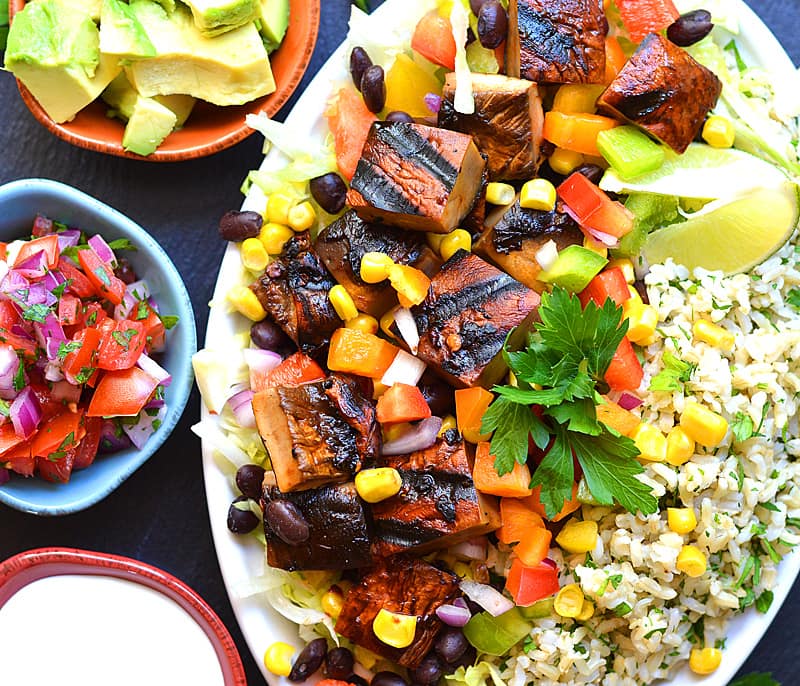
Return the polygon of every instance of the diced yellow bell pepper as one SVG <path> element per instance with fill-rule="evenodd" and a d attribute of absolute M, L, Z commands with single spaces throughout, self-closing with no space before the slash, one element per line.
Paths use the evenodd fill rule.
<path fill-rule="evenodd" d="M 392 65 L 387 71 L 384 79 L 387 93 L 385 107 L 386 111 L 404 111 L 412 117 L 429 117 L 431 113 L 424 100 L 425 95 L 429 93 L 442 94 L 442 85 L 433 74 L 414 62 L 411 57 L 402 53 L 397 55 Z"/>

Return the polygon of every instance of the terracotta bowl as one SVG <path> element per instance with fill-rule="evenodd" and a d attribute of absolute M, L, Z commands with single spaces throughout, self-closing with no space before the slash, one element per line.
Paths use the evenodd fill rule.
<path fill-rule="evenodd" d="M 278 89 L 271 94 L 241 106 L 221 107 L 198 101 L 185 127 L 169 135 L 155 152 L 146 157 L 125 151 L 122 146 L 123 122 L 106 116 L 107 107 L 103 102 L 95 101 L 85 108 L 70 122 L 59 124 L 53 121 L 21 82 L 17 82 L 23 100 L 36 119 L 56 136 L 77 146 L 98 152 L 135 159 L 164 162 L 187 160 L 211 155 L 234 145 L 254 132 L 245 123 L 245 114 L 263 112 L 271 116 L 277 113 L 296 89 L 310 61 L 318 34 L 320 11 L 320 0 L 290 0 L 291 18 L 286 36 L 280 48 L 271 55 L 271 64 Z M 26 0 L 9 0 L 9 17 L 12 22 L 14 15 L 24 7 Z"/>

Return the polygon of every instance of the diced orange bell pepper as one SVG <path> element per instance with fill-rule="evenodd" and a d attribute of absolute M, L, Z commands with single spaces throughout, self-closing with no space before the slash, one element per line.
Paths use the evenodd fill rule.
<path fill-rule="evenodd" d="M 360 94 L 350 87 L 342 87 L 326 107 L 325 115 L 334 140 L 334 147 L 338 166 L 341 173 L 349 181 L 353 177 L 372 124 L 376 120 L 376 116 L 367 108 Z"/>
<path fill-rule="evenodd" d="M 601 156 L 596 144 L 597 136 L 600 131 L 611 129 L 619 125 L 617 120 L 600 115 L 583 113 L 569 113 L 550 111 L 545 114 L 543 137 L 558 147 L 588 155 Z"/>
<path fill-rule="evenodd" d="M 615 0 L 622 21 L 631 38 L 635 42 L 640 42 L 647 34 L 657 32 L 666 28 L 676 20 L 680 15 L 672 0 Z"/>
<path fill-rule="evenodd" d="M 555 565 L 542 562 L 534 566 L 527 566 L 518 558 L 513 561 L 506 580 L 506 588 L 510 593 L 516 605 L 524 607 L 529 606 L 538 601 L 551 596 L 559 591 L 558 571 Z"/>
<path fill-rule="evenodd" d="M 419 269 L 407 265 L 393 264 L 388 271 L 388 277 L 392 286 L 397 292 L 399 302 L 404 307 L 408 308 L 423 302 L 427 296 L 431 282 L 429 277 Z"/>
<path fill-rule="evenodd" d="M 494 398 L 492 393 L 481 387 L 475 387 L 466 389 L 459 389 L 455 391 L 456 416 L 458 429 L 461 434 L 467 441 L 475 443 L 488 440 L 488 435 L 481 434 L 481 425 L 483 416 Z"/>
<path fill-rule="evenodd" d="M 547 557 L 550 547 L 552 539 L 552 534 L 547 528 L 535 528 L 529 530 L 518 544 L 514 547 L 514 551 L 519 559 L 527 566 L 533 566 L 539 564 Z"/>
<path fill-rule="evenodd" d="M 530 495 L 532 491 L 529 486 L 531 476 L 527 465 L 516 463 L 512 471 L 501 476 L 497 472 L 495 465 L 495 456 L 490 454 L 490 443 L 481 441 L 476 447 L 476 451 L 473 472 L 473 479 L 476 489 L 484 493 L 505 497 L 516 498 L 522 498 Z"/>
<path fill-rule="evenodd" d="M 441 96 L 442 85 L 431 72 L 427 71 L 415 62 L 407 54 L 401 53 L 396 56 L 392 65 L 385 74 L 385 82 L 387 94 L 385 107 L 386 111 L 402 111 L 419 118 L 431 116 L 431 112 L 424 99 L 429 92 Z"/>
<path fill-rule="evenodd" d="M 328 356 L 328 368 L 332 371 L 338 371 L 350 373 L 375 379 L 380 379 L 392 363 L 399 350 L 396 346 L 374 335 L 357 330 L 343 327 L 336 330 L 331 338 Z"/>
<path fill-rule="evenodd" d="M 565 501 L 562 508 L 555 517 L 549 519 L 546 514 L 545 508 L 541 501 L 541 485 L 533 488 L 531 496 L 524 499 L 523 502 L 545 519 L 554 522 L 560 521 L 580 508 L 581 504 L 577 497 L 578 489 L 578 485 L 573 482 L 572 495 L 570 500 Z"/>
<path fill-rule="evenodd" d="M 606 84 L 611 83 L 622 69 L 626 62 L 627 58 L 617 38 L 613 36 L 608 36 L 605 41 L 606 49 L 606 56 L 605 79 Z"/>
<path fill-rule="evenodd" d="M 641 422 L 639 418 L 631 412 L 621 407 L 616 403 L 608 400 L 603 403 L 596 406 L 596 415 L 598 420 L 610 428 L 625 436 L 631 436 Z"/>
<path fill-rule="evenodd" d="M 500 498 L 500 509 L 502 525 L 496 532 L 498 540 L 506 544 L 516 543 L 522 540 L 530 530 L 537 528 L 544 528 L 544 521 L 542 517 L 521 500 L 516 498 Z"/>
<path fill-rule="evenodd" d="M 605 89 L 605 86 L 588 84 L 566 84 L 560 86 L 554 97 L 552 110 L 563 113 L 594 113 L 597 99 Z"/>
<path fill-rule="evenodd" d="M 377 402 L 377 420 L 382 424 L 393 424 L 420 420 L 431 416 L 431 410 L 420 389 L 416 386 L 400 383 L 395 383 L 380 396 Z"/>

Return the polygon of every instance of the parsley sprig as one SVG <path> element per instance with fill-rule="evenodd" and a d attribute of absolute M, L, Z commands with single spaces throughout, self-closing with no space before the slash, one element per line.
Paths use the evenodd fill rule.
<path fill-rule="evenodd" d="M 493 432 L 491 447 L 498 475 L 509 473 L 517 462 L 523 464 L 527 461 L 529 436 L 546 455 L 532 476 L 531 487 L 541 486 L 541 500 L 549 517 L 555 516 L 571 496 L 574 477 L 573 456 L 578 460 L 592 496 L 603 505 L 617 503 L 629 511 L 649 514 L 657 511 L 658 505 L 649 488 L 635 477 L 644 470 L 635 458 L 639 452 L 632 440 L 610 429 L 596 418 L 596 408 L 605 373 L 627 329 L 621 310 L 609 299 L 601 309 L 592 301 L 583 310 L 577 297 L 556 286 L 551 294 L 543 294 L 539 313 L 541 321 L 523 351 L 504 351 L 505 358 L 519 385 L 492 388 L 498 395 L 483 417 L 482 433 Z M 541 417 L 531 411 L 531 405 L 541 406 Z"/>

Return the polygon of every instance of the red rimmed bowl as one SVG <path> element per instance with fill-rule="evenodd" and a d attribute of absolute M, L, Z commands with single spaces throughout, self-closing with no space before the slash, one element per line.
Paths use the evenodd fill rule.
<path fill-rule="evenodd" d="M 318 34 L 320 14 L 320 0 L 290 0 L 290 22 L 283 44 L 269 57 L 278 90 L 271 94 L 241 106 L 222 107 L 198 101 L 185 127 L 170 134 L 154 153 L 144 157 L 125 151 L 122 146 L 124 123 L 106 116 L 107 106 L 97 100 L 82 110 L 72 121 L 58 124 L 51 119 L 24 85 L 17 81 L 21 97 L 35 118 L 54 135 L 76 146 L 102 153 L 148 161 L 173 162 L 208 156 L 230 147 L 248 137 L 254 131 L 245 124 L 245 116 L 250 113 L 264 112 L 270 116 L 275 115 L 288 100 L 299 84 L 310 62 Z M 9 17 L 12 22 L 15 14 L 25 6 L 26 0 L 9 0 Z"/>
<path fill-rule="evenodd" d="M 97 683 L 137 683 L 136 671 L 140 664 L 151 670 L 155 665 L 166 672 L 178 665 L 183 675 L 176 681 L 166 681 L 160 676 L 150 683 L 192 683 L 196 686 L 247 686 L 244 670 L 232 637 L 217 615 L 200 596 L 180 580 L 153 566 L 122 556 L 69 548 L 42 548 L 23 552 L 0 563 L 0 636 L 4 636 L 3 683 L 42 683 L 37 675 L 50 664 L 58 673 L 57 683 L 80 683 L 91 686 Z M 102 651 L 102 638 L 93 642 L 84 630 L 84 623 L 97 616 L 98 631 L 120 644 L 120 650 L 127 658 L 114 660 Z M 219 671 L 207 670 L 208 678 L 187 682 L 190 675 L 187 667 L 202 657 L 218 661 Z M 47 659 L 24 661 L 24 656 L 7 649 L 15 633 L 24 633 L 24 643 L 35 644 L 31 651 Z M 173 626 L 168 643 L 169 659 L 147 653 L 147 642 Z M 38 638 L 32 636 L 15 620 L 28 614 L 39 627 Z M 146 628 L 127 638 L 119 633 L 126 627 Z M 58 616 L 70 609 L 70 603 L 81 606 L 81 616 L 73 612 L 67 617 Z M 118 682 L 111 673 L 98 674 L 114 667 L 124 678 Z M 68 632 L 58 632 L 56 628 L 70 622 Z M 153 608 L 164 608 L 164 615 L 154 616 Z M 76 597 L 75 588 L 85 591 Z"/>

